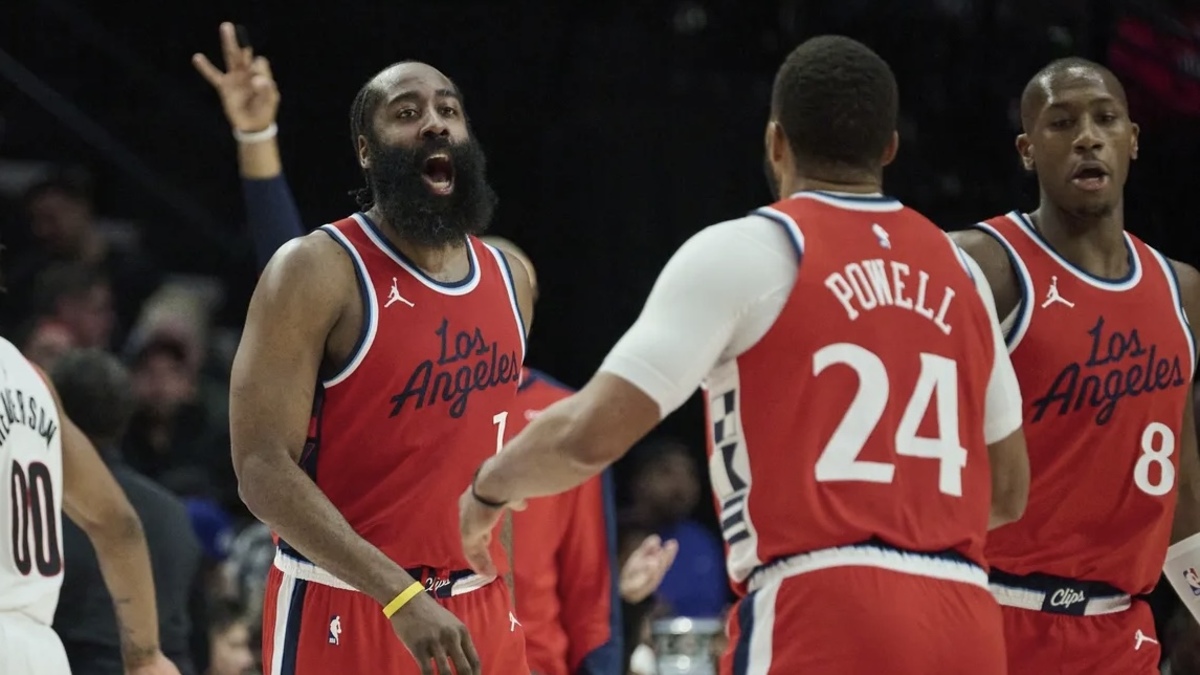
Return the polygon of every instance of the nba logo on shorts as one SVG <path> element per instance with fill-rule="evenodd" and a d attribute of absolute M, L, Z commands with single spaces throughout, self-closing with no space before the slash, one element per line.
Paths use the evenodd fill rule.
<path fill-rule="evenodd" d="M 1200 596 L 1200 574 L 1198 574 L 1195 568 L 1188 568 L 1184 573 L 1184 577 L 1190 588 L 1194 596 Z"/>
<path fill-rule="evenodd" d="M 342 632 L 342 629 L 339 615 L 332 616 L 329 624 L 328 641 L 329 644 L 336 645 L 340 645 L 340 636 Z"/>

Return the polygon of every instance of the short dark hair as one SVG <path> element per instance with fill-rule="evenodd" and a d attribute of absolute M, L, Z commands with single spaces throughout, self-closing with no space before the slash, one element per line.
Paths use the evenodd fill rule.
<path fill-rule="evenodd" d="M 868 47 L 852 39 L 840 36 L 819 36 L 806 41 L 791 52 L 776 74 L 772 96 L 772 117 L 781 125 L 798 164 L 845 171 L 878 171 L 882 157 L 897 127 L 898 109 L 898 88 L 893 72 L 886 62 Z"/>
<path fill-rule="evenodd" d="M 90 440 L 99 446 L 114 445 L 122 439 L 127 429 L 135 407 L 129 376 L 122 364 L 112 355 L 99 349 L 72 350 L 61 357 L 52 368 L 50 375 L 62 401 L 63 410 Z"/>
<path fill-rule="evenodd" d="M 1029 131 L 1041 107 L 1045 102 L 1045 81 L 1062 74 L 1071 69 L 1081 69 L 1095 71 L 1113 87 L 1113 92 L 1122 103 L 1127 105 L 1127 97 L 1123 86 L 1119 79 L 1110 69 L 1099 63 L 1082 57 L 1064 57 L 1052 61 L 1033 75 L 1027 83 L 1022 93 L 1020 104 L 1021 117 L 1024 130 Z"/>

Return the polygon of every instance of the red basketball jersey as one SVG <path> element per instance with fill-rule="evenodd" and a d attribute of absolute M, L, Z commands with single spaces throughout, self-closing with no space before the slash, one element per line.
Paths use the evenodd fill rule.
<path fill-rule="evenodd" d="M 321 383 L 315 403 L 310 442 L 300 462 L 357 533 L 404 567 L 425 566 L 450 571 L 467 569 L 458 528 L 458 498 L 471 481 L 476 467 L 499 450 L 518 383 L 524 354 L 524 333 L 510 271 L 500 251 L 469 237 L 470 272 L 457 284 L 432 280 L 395 248 L 366 216 L 358 214 L 321 228 L 345 249 L 354 263 L 365 307 L 363 331 L 354 355 L 340 372 Z M 501 573 L 507 570 L 507 560 L 496 537 L 492 553 Z"/>
<path fill-rule="evenodd" d="M 799 258 L 798 277 L 778 318 L 759 342 L 733 360 L 717 367 L 707 381 L 711 476 L 727 548 L 729 573 L 738 591 L 755 569 L 789 556 L 878 539 L 894 547 L 919 552 L 955 551 L 982 565 L 982 549 L 990 512 L 990 471 L 983 426 L 986 395 L 996 349 L 990 319 L 958 250 L 943 232 L 918 213 L 884 197 L 838 197 L 810 191 L 756 212 L 777 222 L 789 232 Z"/>
<path fill-rule="evenodd" d="M 1105 582 L 1133 595 L 1151 591 L 1161 574 L 1175 507 L 1179 444 L 1184 409 L 1193 371 L 1194 341 L 1183 315 L 1177 281 L 1167 258 L 1131 235 L 1125 234 L 1131 269 L 1126 279 L 1111 281 L 1092 277 L 1056 254 L 1022 213 L 1013 212 L 977 226 L 1001 242 L 1011 259 L 1023 296 L 1008 335 L 1009 352 L 1020 384 L 1032 479 L 1028 506 L 1021 520 L 990 532 L 986 553 L 992 566 L 1012 574 L 1040 573 L 1080 580 Z"/>

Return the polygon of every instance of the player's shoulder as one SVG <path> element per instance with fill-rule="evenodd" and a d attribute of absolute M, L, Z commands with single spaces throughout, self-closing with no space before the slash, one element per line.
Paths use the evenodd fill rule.
<path fill-rule="evenodd" d="M 310 291 L 337 287 L 339 279 L 349 274 L 349 279 L 353 278 L 352 264 L 349 251 L 321 228 L 308 234 L 292 239 L 279 248 L 271 258 L 261 274 L 260 285 L 280 284 L 287 288 L 302 289 Z"/>
<path fill-rule="evenodd" d="M 1191 265 L 1174 259 L 1167 258 L 1177 280 L 1183 306 L 1192 321 L 1200 319 L 1200 271 Z"/>
<path fill-rule="evenodd" d="M 791 255 L 791 237 L 786 224 L 764 213 L 760 210 L 745 216 L 716 223 L 706 227 L 689 239 L 685 246 L 700 250 L 718 253 L 722 252 L 739 253 L 746 251 L 782 251 Z"/>

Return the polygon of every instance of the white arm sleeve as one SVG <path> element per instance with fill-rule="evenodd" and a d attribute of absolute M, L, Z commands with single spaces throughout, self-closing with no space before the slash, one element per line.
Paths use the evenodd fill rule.
<path fill-rule="evenodd" d="M 783 227 L 762 217 L 752 216 L 711 226 L 692 237 L 673 256 L 659 276 L 638 319 L 607 356 L 600 369 L 629 381 L 658 403 L 663 418 L 685 402 L 714 367 L 741 354 L 763 337 L 780 313 L 795 282 L 798 266 L 794 249 Z"/>
<path fill-rule="evenodd" d="M 970 271 L 978 291 L 989 314 L 993 337 L 995 357 L 987 391 L 985 410 L 985 441 L 989 444 L 999 441 L 1016 431 L 1022 425 L 1022 402 L 1018 383 L 998 320 L 993 293 L 979 265 L 963 251 L 960 256 Z"/>

